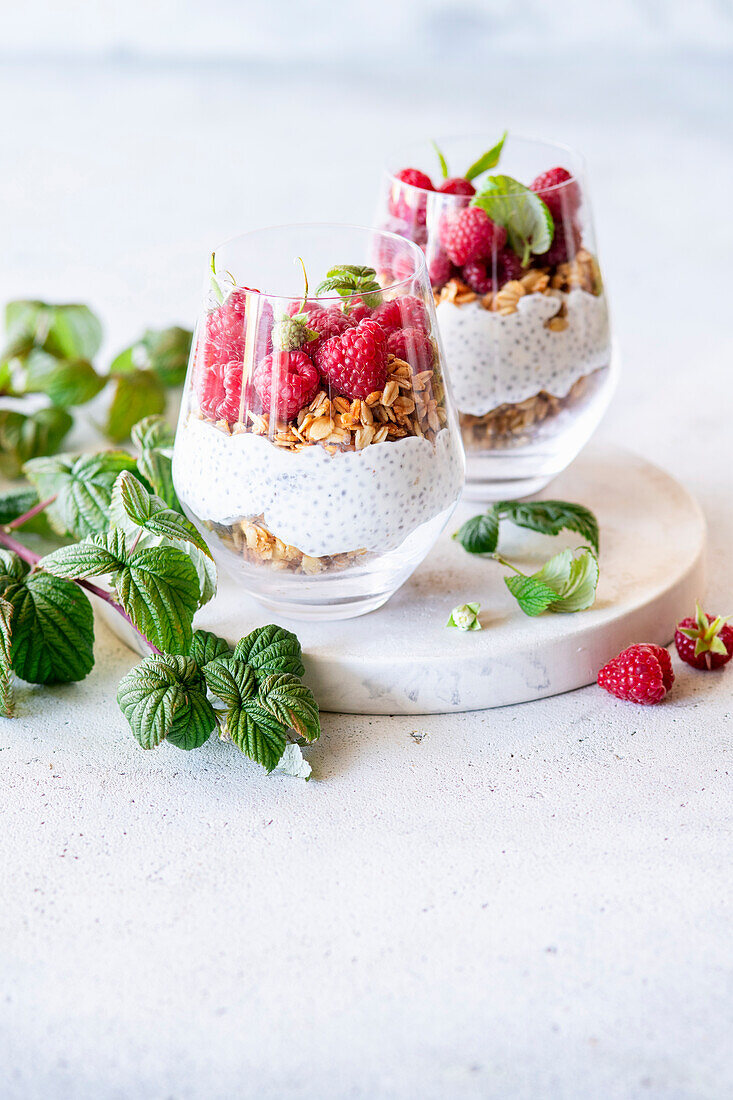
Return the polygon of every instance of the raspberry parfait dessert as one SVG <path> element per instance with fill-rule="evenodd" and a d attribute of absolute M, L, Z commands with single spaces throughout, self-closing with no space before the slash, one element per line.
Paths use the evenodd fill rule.
<path fill-rule="evenodd" d="M 467 456 L 466 497 L 480 501 L 523 496 L 538 492 L 573 460 L 597 427 L 610 401 L 615 373 L 612 359 L 608 306 L 596 254 L 592 219 L 581 160 L 569 148 L 506 135 L 485 151 L 485 138 L 448 139 L 399 156 L 409 167 L 386 171 L 376 224 L 413 241 L 425 252 L 442 340 Z M 450 175 L 449 165 L 464 175 Z"/>
<path fill-rule="evenodd" d="M 445 381 L 433 299 L 422 250 L 402 237 L 358 227 L 303 225 L 257 230 L 217 248 L 194 341 L 174 449 L 174 485 L 186 512 L 205 535 L 217 561 L 263 604 L 292 617 L 347 618 L 376 609 L 402 584 L 431 548 L 460 498 L 465 473 L 460 431 Z M 386 264 L 393 275 L 379 282 L 376 263 Z"/>

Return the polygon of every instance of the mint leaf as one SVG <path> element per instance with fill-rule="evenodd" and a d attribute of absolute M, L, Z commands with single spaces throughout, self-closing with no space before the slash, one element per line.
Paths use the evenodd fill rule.
<path fill-rule="evenodd" d="M 199 603 L 200 586 L 196 570 L 189 556 L 175 547 L 159 547 L 139 550 L 127 559 L 127 564 L 116 573 L 115 583 L 120 603 L 135 625 L 155 647 L 172 654 L 184 654 L 189 651 L 192 637 L 192 620 Z"/>
<path fill-rule="evenodd" d="M 298 736 L 309 742 L 319 739 L 321 729 L 318 707 L 311 691 L 295 675 L 279 673 L 267 677 L 260 682 L 260 697 L 264 705 L 283 725 L 291 727 Z"/>
<path fill-rule="evenodd" d="M 358 265 L 350 265 L 346 264 L 333 267 L 327 273 L 327 277 L 319 285 L 316 291 L 317 296 L 326 295 L 334 291 L 341 297 L 361 296 L 366 305 L 373 309 L 381 303 L 381 287 L 376 278 L 376 272 L 374 268 Z"/>
<path fill-rule="evenodd" d="M 549 210 L 541 198 L 527 187 L 510 177 L 501 175 L 487 178 L 484 182 L 483 190 L 472 198 L 471 204 L 481 207 L 495 223 L 506 228 L 509 244 L 526 266 L 532 254 L 542 254 L 550 248 L 554 233 L 554 222 Z"/>
<path fill-rule="evenodd" d="M 123 471 L 116 480 L 111 499 L 111 514 L 117 522 L 125 517 L 130 521 L 133 527 L 170 540 L 177 540 L 192 544 L 210 558 L 211 553 L 206 543 L 194 525 L 184 516 L 167 506 L 165 502 L 154 494 L 151 494 L 131 472 Z"/>
<path fill-rule="evenodd" d="M 445 180 L 448 178 L 448 166 L 445 157 L 435 141 L 432 141 L 431 143 L 439 161 L 441 171 L 442 179 Z"/>
<path fill-rule="evenodd" d="M 454 533 L 453 538 L 457 539 L 466 551 L 473 554 L 490 554 L 495 551 L 498 543 L 499 519 L 496 513 L 493 509 L 487 513 L 473 517 L 467 521 Z"/>
<path fill-rule="evenodd" d="M 464 178 L 471 181 L 484 172 L 489 170 L 498 164 L 507 136 L 507 131 L 504 131 L 503 135 L 497 143 L 474 162 L 465 173 Z"/>
<path fill-rule="evenodd" d="M 198 747 L 206 741 L 216 724 L 216 716 L 206 697 L 206 686 L 202 675 L 194 660 L 182 656 L 154 655 L 145 659 L 125 676 L 119 684 L 117 701 L 137 740 L 144 749 L 154 748 L 167 738 L 178 747 L 188 749 Z"/>
<path fill-rule="evenodd" d="M 122 442 L 128 438 L 134 425 L 143 417 L 163 413 L 166 403 L 165 390 L 160 380 L 152 371 L 135 369 L 127 373 L 118 373 L 112 377 L 113 396 L 110 404 L 104 429 L 105 433 L 112 442 Z"/>
<path fill-rule="evenodd" d="M 232 656 L 232 651 L 229 645 L 225 640 L 213 633 L 202 629 L 198 629 L 193 632 L 191 645 L 189 651 L 189 655 L 202 668 L 209 663 L 219 658 Z"/>
<path fill-rule="evenodd" d="M 35 572 L 16 579 L 8 575 L 0 575 L 0 596 L 13 607 L 10 623 L 12 634 L 11 656 L 13 669 L 20 678 L 35 683 L 69 682 L 83 679 L 93 667 L 93 612 L 88 599 L 78 585 L 42 572 Z"/>
<path fill-rule="evenodd" d="M 138 467 L 140 473 L 152 487 L 156 494 L 170 506 L 182 513 L 182 509 L 173 485 L 172 472 L 172 460 L 174 433 L 165 420 L 159 416 L 148 416 L 132 427 L 131 434 L 133 443 L 140 451 Z"/>
<path fill-rule="evenodd" d="M 249 664 L 253 669 L 258 680 L 277 673 L 287 673 L 297 676 L 302 676 L 305 670 L 302 661 L 302 654 L 300 642 L 295 634 L 273 623 L 256 629 L 238 642 L 234 651 L 235 657 Z"/>
<path fill-rule="evenodd" d="M 510 501 L 499 502 L 492 507 L 503 518 L 507 518 L 517 525 L 545 534 L 555 536 L 563 529 L 576 532 L 589 542 L 597 554 L 599 547 L 599 531 L 597 519 L 592 511 L 582 505 L 559 500 L 545 500 L 532 502 Z"/>
<path fill-rule="evenodd" d="M 15 410 L 0 409 L 0 472 L 10 479 L 18 476 L 26 462 L 39 456 L 51 454 L 57 450 L 73 423 L 72 417 L 64 410 L 53 407 L 41 409 L 30 415 L 23 414 Z"/>
<path fill-rule="evenodd" d="M 13 716 L 14 706 L 11 657 L 11 647 L 12 633 L 11 622 L 13 611 L 12 605 L 0 597 L 0 717 L 9 718 Z"/>
<path fill-rule="evenodd" d="M 48 509 L 50 521 L 57 533 L 63 535 L 67 534 L 80 538 L 107 530 L 110 523 L 110 504 L 113 486 L 118 475 L 125 470 L 136 470 L 134 458 L 124 452 L 109 451 L 79 456 L 65 454 L 50 458 L 36 459 L 27 463 L 24 471 L 43 499 L 56 495 L 56 499 Z"/>
<path fill-rule="evenodd" d="M 81 405 L 89 401 L 103 389 L 106 383 L 106 379 L 97 374 L 90 362 L 84 359 L 60 359 L 41 348 L 31 350 L 24 363 L 22 382 L 20 393 L 45 393 L 54 405 L 62 407 Z"/>
<path fill-rule="evenodd" d="M 252 668 L 236 657 L 218 659 L 206 665 L 203 673 L 210 691 L 224 701 L 227 707 L 225 722 L 226 731 L 239 749 L 271 772 L 283 755 L 287 741 L 287 726 L 278 720 L 257 694 L 257 684 Z"/>
<path fill-rule="evenodd" d="M 589 547 L 581 547 L 574 553 L 567 548 L 548 560 L 540 570 L 529 576 L 519 573 L 505 579 L 505 583 L 517 600 L 525 613 L 531 616 L 540 614 L 546 610 L 563 613 L 570 613 L 586 609 L 593 604 L 599 577 L 598 561 Z"/>

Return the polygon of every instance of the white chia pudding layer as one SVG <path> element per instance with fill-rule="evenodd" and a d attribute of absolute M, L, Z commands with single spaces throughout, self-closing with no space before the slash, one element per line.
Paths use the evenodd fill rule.
<path fill-rule="evenodd" d="M 578 379 L 610 363 L 610 340 L 608 310 L 605 295 L 598 296 L 577 288 L 567 293 L 558 291 L 552 295 L 532 293 L 519 298 L 516 313 L 505 315 L 486 310 L 477 300 L 458 306 L 448 301 L 439 302 L 436 311 L 456 405 L 461 413 L 482 417 L 501 405 L 520 403 L 544 390 L 558 398 L 564 398 Z M 544 323 L 557 314 L 560 298 L 565 305 L 567 326 L 563 331 L 551 331 Z"/>
<path fill-rule="evenodd" d="M 333 455 L 317 444 L 295 452 L 274 445 L 268 438 L 250 433 L 228 435 L 210 423 L 191 416 L 178 427 L 173 462 L 173 480 L 182 505 L 198 520 L 227 526 L 246 518 L 264 515 L 264 524 L 274 536 L 314 558 L 361 549 L 383 552 L 397 548 L 413 530 L 455 504 L 463 487 L 464 469 L 462 448 L 448 429 L 440 430 L 434 444 L 422 437 L 414 436 L 370 445 L 359 451 L 336 451 Z"/>

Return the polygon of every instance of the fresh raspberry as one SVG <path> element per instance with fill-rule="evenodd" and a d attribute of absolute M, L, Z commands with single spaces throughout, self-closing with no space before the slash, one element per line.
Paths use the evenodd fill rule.
<path fill-rule="evenodd" d="M 432 287 L 438 289 L 444 285 L 451 277 L 453 266 L 447 254 L 440 249 L 433 254 L 428 263 L 428 271 Z"/>
<path fill-rule="evenodd" d="M 208 314 L 206 321 L 206 329 L 207 341 L 218 345 L 244 343 L 245 323 L 246 292 L 241 288 L 235 288 L 229 295 L 224 303 Z"/>
<path fill-rule="evenodd" d="M 383 328 L 374 320 L 364 320 L 354 327 L 322 343 L 315 353 L 315 362 L 324 377 L 337 393 L 353 398 L 365 398 L 372 392 L 383 389 L 387 379 L 387 339 Z"/>
<path fill-rule="evenodd" d="M 524 272 L 519 258 L 511 248 L 504 248 L 497 256 L 495 269 L 493 264 L 482 261 L 477 261 L 464 265 L 461 271 L 461 279 L 478 294 L 485 294 L 498 290 L 507 282 L 521 278 Z"/>
<path fill-rule="evenodd" d="M 433 192 L 434 188 L 431 179 L 424 173 L 419 170 L 411 168 L 406 168 L 395 173 L 395 181 L 391 188 L 389 198 L 389 208 L 390 214 L 413 225 L 424 226 L 426 221 L 427 201 L 427 195 L 423 192 Z"/>
<path fill-rule="evenodd" d="M 445 215 L 441 222 L 440 231 L 441 242 L 450 259 L 459 266 L 475 260 L 487 257 L 504 246 L 506 239 L 506 230 L 498 226 L 491 220 L 483 209 L 477 206 L 468 206 L 458 211 L 454 211 Z"/>
<path fill-rule="evenodd" d="M 276 392 L 274 412 L 279 419 L 287 421 L 296 417 L 298 412 L 313 399 L 318 389 L 319 383 L 318 371 L 309 357 L 302 349 L 294 351 L 276 351 L 259 362 L 255 370 L 253 378 L 254 386 L 265 412 L 273 412 L 273 388 Z"/>
<path fill-rule="evenodd" d="M 573 216 L 580 206 L 581 196 L 579 185 L 572 175 L 565 169 L 561 167 L 555 167 L 539 175 L 530 185 L 530 189 L 539 195 L 544 201 L 556 222 Z"/>
<path fill-rule="evenodd" d="M 434 349 L 431 340 L 421 329 L 407 328 L 391 332 L 387 340 L 387 350 L 396 357 L 409 363 L 415 373 L 431 369 L 433 362 Z"/>
<path fill-rule="evenodd" d="M 569 240 L 564 222 L 556 222 L 553 241 L 548 252 L 538 257 L 539 262 L 546 266 L 554 266 L 567 262 L 576 255 L 582 244 L 582 235 L 580 229 L 575 223 L 571 223 Z"/>
<path fill-rule="evenodd" d="M 360 298 L 353 298 L 348 303 L 348 312 L 347 316 L 349 321 L 355 324 L 372 316 L 372 309 Z"/>
<path fill-rule="evenodd" d="M 679 657 L 694 668 L 701 670 L 710 670 L 719 668 L 728 663 L 733 655 L 733 627 L 727 624 L 726 618 L 709 616 L 697 603 L 695 617 L 687 617 L 677 624 L 674 640 Z"/>
<path fill-rule="evenodd" d="M 308 328 L 318 333 L 318 338 L 304 345 L 303 349 L 313 359 L 316 351 L 321 344 L 332 337 L 341 334 L 355 325 L 350 316 L 345 314 L 335 305 L 327 308 L 317 305 L 309 305 L 306 310 Z"/>
<path fill-rule="evenodd" d="M 630 646 L 609 662 L 599 671 L 597 681 L 600 686 L 618 698 L 644 705 L 656 704 L 662 700 L 671 688 L 674 681 L 674 676 L 668 651 L 662 647 L 654 644 L 641 643 Z"/>
<path fill-rule="evenodd" d="M 415 328 L 427 333 L 430 328 L 430 324 L 426 307 L 419 297 L 411 295 L 405 295 L 382 303 L 373 313 L 373 320 L 379 324 L 387 333 L 404 328 Z"/>
<path fill-rule="evenodd" d="M 472 196 L 476 193 L 474 187 L 471 182 L 463 178 L 457 177 L 444 180 L 438 189 L 442 193 L 457 195 Z"/>

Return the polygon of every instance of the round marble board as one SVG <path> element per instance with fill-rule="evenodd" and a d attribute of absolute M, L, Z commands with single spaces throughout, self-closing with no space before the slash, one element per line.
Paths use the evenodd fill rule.
<path fill-rule="evenodd" d="M 323 710 L 373 714 L 441 713 L 486 708 L 529 701 L 593 683 L 600 667 L 625 646 L 639 640 L 668 644 L 676 621 L 694 608 L 694 600 L 703 595 L 705 523 L 696 501 L 669 475 L 631 452 L 597 446 L 587 449 L 542 495 L 582 503 L 596 511 L 601 531 L 600 578 L 595 606 L 584 612 L 525 617 L 502 582 L 507 571 L 494 561 L 469 555 L 450 536 L 465 519 L 481 510 L 481 505 L 461 503 L 444 534 L 418 570 L 382 608 L 360 618 L 330 622 L 288 620 L 267 610 L 238 590 L 236 583 L 222 574 L 217 597 L 199 612 L 195 623 L 235 641 L 250 630 L 273 620 L 297 633 L 303 645 L 307 681 Z M 546 537 L 503 523 L 499 551 L 527 573 L 537 569 L 552 553 L 583 541 L 572 533 Z M 480 602 L 482 631 L 464 632 L 445 627 L 453 606 L 474 601 Z M 117 628 L 119 616 L 105 617 Z"/>

